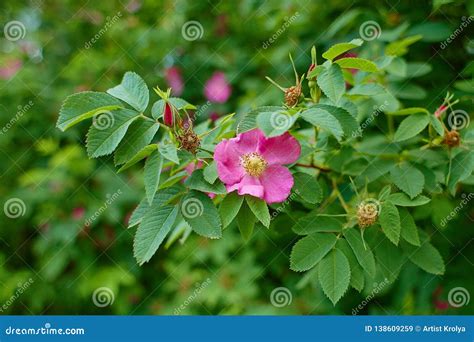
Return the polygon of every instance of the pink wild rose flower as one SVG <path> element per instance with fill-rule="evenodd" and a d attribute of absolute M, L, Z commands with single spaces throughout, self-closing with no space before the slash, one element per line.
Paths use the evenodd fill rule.
<path fill-rule="evenodd" d="M 184 89 L 184 83 L 182 77 L 181 72 L 179 68 L 174 66 L 174 67 L 167 68 L 165 71 L 165 76 L 168 86 L 172 88 L 172 93 L 176 96 L 180 96 L 182 93 Z"/>
<path fill-rule="evenodd" d="M 206 81 L 204 92 L 205 97 L 211 102 L 220 103 L 225 103 L 231 95 L 232 90 L 230 85 L 227 81 L 223 72 L 215 72 L 210 79 Z"/>
<path fill-rule="evenodd" d="M 294 163 L 298 159 L 301 152 L 301 147 L 297 140 L 287 132 L 280 136 L 267 138 L 260 129 L 254 129 L 240 134 L 235 138 L 223 140 L 216 147 L 214 156 L 217 166 L 218 175 L 220 179 L 226 186 L 228 193 L 237 190 L 239 195 L 248 194 L 265 200 L 269 204 L 285 201 L 289 195 L 294 183 L 293 177 L 288 168 L 282 165 Z"/>

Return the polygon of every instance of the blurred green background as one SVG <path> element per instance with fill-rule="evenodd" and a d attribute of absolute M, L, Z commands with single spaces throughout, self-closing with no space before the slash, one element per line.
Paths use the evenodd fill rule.
<path fill-rule="evenodd" d="M 152 86 L 166 87 L 181 76 L 184 87 L 181 96 L 202 108 L 203 118 L 235 112 L 242 113 L 254 106 L 281 104 L 281 93 L 264 79 L 266 74 L 286 85 L 292 84 L 293 76 L 287 53 L 292 52 L 300 75 L 310 67 L 310 46 L 317 45 L 319 55 L 331 44 L 359 37 L 359 29 L 366 21 L 374 21 L 381 27 L 382 36 L 367 48 L 403 36 L 421 33 L 424 38 L 410 49 L 407 60 L 429 64 L 431 70 L 396 95 L 408 106 L 423 105 L 434 111 L 449 90 L 462 99 L 474 94 L 473 31 L 474 1 L 345 1 L 341 0 L 327 1 L 103 1 L 42 0 L 22 1 L 3 0 L 0 5 L 0 20 L 3 30 L 0 42 L 0 204 L 16 199 L 19 215 L 0 212 L 0 314 L 349 314 L 371 294 L 352 291 L 335 308 L 311 278 L 290 271 L 288 258 L 293 236 L 289 230 L 260 232 L 246 245 L 237 231 L 227 230 L 219 242 L 190 235 L 185 244 L 175 244 L 168 249 L 161 249 L 148 264 L 138 268 L 132 254 L 132 233 L 126 230 L 127 218 L 143 195 L 142 172 L 137 168 L 117 175 L 111 158 L 88 160 L 84 146 L 87 123 L 63 133 L 54 127 L 64 97 L 75 92 L 87 90 L 104 91 L 119 83 L 124 72 L 130 70 L 137 72 Z M 468 203 L 434 240 L 448 267 L 444 277 L 434 277 L 411 265 L 406 267 L 395 284 L 383 288 L 358 314 L 472 314 L 473 302 L 456 309 L 447 304 L 448 292 L 455 287 L 464 287 L 474 295 L 473 204 Z M 232 88 L 232 96 L 224 104 L 206 103 L 204 85 L 214 72 L 224 72 Z M 433 199 L 427 215 L 443 218 L 460 203 L 459 198 Z M 286 287 L 292 302 L 282 307 L 272 305 L 271 292 L 280 287 Z M 197 39 L 190 39 L 183 30 L 190 21 L 197 21 Z M 442 45 L 464 22 L 468 23 L 446 47 Z M 6 30 L 12 22 L 17 24 L 18 32 Z M 462 189 L 464 193 L 473 191 L 472 185 Z"/>

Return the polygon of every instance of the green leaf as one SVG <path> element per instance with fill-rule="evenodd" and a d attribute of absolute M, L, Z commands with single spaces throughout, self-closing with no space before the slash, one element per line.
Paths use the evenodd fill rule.
<path fill-rule="evenodd" d="M 383 276 L 392 282 L 397 278 L 402 266 L 405 261 L 399 248 L 395 247 L 387 238 L 382 238 L 377 244 L 375 250 L 375 254 L 379 268 Z"/>
<path fill-rule="evenodd" d="M 411 244 L 416 246 L 420 246 L 420 240 L 417 227 L 413 218 L 410 214 L 406 208 L 400 208 L 399 211 L 400 215 L 401 227 L 401 237 Z"/>
<path fill-rule="evenodd" d="M 444 135 L 444 128 L 441 122 L 438 118 L 433 115 L 430 115 L 430 123 L 431 125 L 439 135 L 443 137 Z"/>
<path fill-rule="evenodd" d="M 226 194 L 227 192 L 225 186 L 221 182 L 217 182 L 213 184 L 208 183 L 205 179 L 203 173 L 203 169 L 198 169 L 193 171 L 193 172 L 185 181 L 185 185 L 191 189 L 199 190 L 199 191 L 217 194 Z"/>
<path fill-rule="evenodd" d="M 178 207 L 169 205 L 157 207 L 153 206 L 143 218 L 137 230 L 134 240 L 134 256 L 137 260 L 140 266 L 149 261 L 155 253 L 169 232 L 176 219 L 178 212 Z"/>
<path fill-rule="evenodd" d="M 276 112 L 283 109 L 282 107 L 274 106 L 262 106 L 254 109 L 245 114 L 242 118 L 237 125 L 236 129 L 236 133 L 239 134 L 253 129 L 257 127 L 257 122 L 256 120 L 259 113 L 266 112 Z"/>
<path fill-rule="evenodd" d="M 438 275 L 442 275 L 445 271 L 445 267 L 444 262 L 440 254 L 436 248 L 432 244 L 425 240 L 420 247 L 413 246 L 409 244 L 403 244 L 402 246 L 409 259 L 416 265 L 425 271 L 432 274 Z"/>
<path fill-rule="evenodd" d="M 463 151 L 459 153 L 452 159 L 450 176 L 448 182 L 448 188 L 452 195 L 454 195 L 456 191 L 456 187 L 457 183 L 461 182 L 468 178 L 472 174 L 474 167 L 474 151 Z"/>
<path fill-rule="evenodd" d="M 395 205 L 388 201 L 385 201 L 381 206 L 379 217 L 379 222 L 381 226 L 382 230 L 387 237 L 393 244 L 398 245 L 400 234 L 401 229 L 399 212 Z"/>
<path fill-rule="evenodd" d="M 169 177 L 168 177 L 159 185 L 159 189 L 163 189 L 173 185 L 177 183 L 178 182 L 182 181 L 184 177 L 188 177 L 188 173 L 185 171 L 181 171 Z"/>
<path fill-rule="evenodd" d="M 382 201 L 386 200 L 389 195 L 390 195 L 391 191 L 391 185 L 387 185 L 381 190 L 378 196 L 378 200 L 381 201 Z"/>
<path fill-rule="evenodd" d="M 107 90 L 107 93 L 125 102 L 140 112 L 144 112 L 148 104 L 149 100 L 149 91 L 146 84 L 142 78 L 137 74 L 133 72 L 126 72 L 122 80 L 121 84 L 111 89 Z"/>
<path fill-rule="evenodd" d="M 376 64 L 369 60 L 361 58 L 353 57 L 349 57 L 347 58 L 342 58 L 335 61 L 341 68 L 346 68 L 355 69 L 367 72 L 377 72 L 378 70 Z"/>
<path fill-rule="evenodd" d="M 312 234 L 318 232 L 331 232 L 338 233 L 342 231 L 342 227 L 343 225 L 341 221 L 333 217 L 328 216 L 324 216 L 316 214 L 309 214 L 297 220 L 295 224 L 292 229 L 296 234 L 301 235 L 305 235 Z"/>
<path fill-rule="evenodd" d="M 149 205 L 147 198 L 143 198 L 142 200 L 132 213 L 129 220 L 128 225 L 128 229 L 140 223 L 145 215 L 147 214 L 151 207 L 155 208 L 161 207 L 163 205 L 167 204 L 168 201 L 177 195 L 181 190 L 177 187 L 172 187 L 159 191 L 156 193 L 153 201 L 152 206 Z"/>
<path fill-rule="evenodd" d="M 158 99 L 153 105 L 151 110 L 152 116 L 152 117 L 157 120 L 161 118 L 163 116 L 165 105 L 166 102 L 162 99 Z"/>
<path fill-rule="evenodd" d="M 228 194 L 222 201 L 219 207 L 219 212 L 222 222 L 224 228 L 228 226 L 234 219 L 238 213 L 242 205 L 243 200 L 245 196 L 238 195 L 236 191 L 235 191 Z"/>
<path fill-rule="evenodd" d="M 341 98 L 345 91 L 345 83 L 344 79 L 343 74 L 340 67 L 336 64 L 332 64 L 329 68 L 320 73 L 317 79 L 317 83 L 320 88 L 324 93 L 333 103 L 337 104 Z"/>
<path fill-rule="evenodd" d="M 363 270 L 353 252 L 346 239 L 338 239 L 336 244 L 336 248 L 342 251 L 346 257 L 349 262 L 350 268 L 350 285 L 355 289 L 360 292 L 363 290 L 365 281 Z"/>
<path fill-rule="evenodd" d="M 158 188 L 160 177 L 161 172 L 163 164 L 163 158 L 159 153 L 155 152 L 149 156 L 146 161 L 144 169 L 144 180 L 146 196 L 148 200 L 149 204 L 151 204 Z"/>
<path fill-rule="evenodd" d="M 196 109 L 196 107 L 185 100 L 181 98 L 174 97 L 170 97 L 168 100 L 170 104 L 178 110 L 184 110 L 182 109 L 192 110 Z"/>
<path fill-rule="evenodd" d="M 245 198 L 248 205 L 251 210 L 255 216 L 264 226 L 268 228 L 270 224 L 270 216 L 268 208 L 266 202 L 258 198 L 252 196 L 246 195 Z"/>
<path fill-rule="evenodd" d="M 211 163 L 204 168 L 203 174 L 204 178 L 207 182 L 212 184 L 216 181 L 218 177 L 217 168 L 215 161 L 212 161 Z"/>
<path fill-rule="evenodd" d="M 325 111 L 335 117 L 339 122 L 344 132 L 345 138 L 349 138 L 359 131 L 359 125 L 357 121 L 348 111 L 343 108 L 337 107 L 331 105 L 323 104 L 318 104 L 311 108 L 317 108 Z"/>
<path fill-rule="evenodd" d="M 375 260 L 372 252 L 369 248 L 365 249 L 360 233 L 354 229 L 348 229 L 344 231 L 344 236 L 352 249 L 359 263 L 362 267 L 369 275 L 371 277 L 375 277 Z"/>
<path fill-rule="evenodd" d="M 323 195 L 322 190 L 315 176 L 312 176 L 306 173 L 301 172 L 297 172 L 293 175 L 294 179 L 294 185 L 293 190 L 306 201 L 312 204 L 321 203 Z"/>
<path fill-rule="evenodd" d="M 322 71 L 326 69 L 325 65 L 317 65 L 312 71 L 308 72 L 306 79 L 311 79 L 318 76 Z"/>
<path fill-rule="evenodd" d="M 95 115 L 102 112 L 107 112 L 124 107 L 122 103 L 110 95 L 104 93 L 87 91 L 74 94 L 66 98 L 60 110 L 58 120 L 56 125 L 60 130 L 64 131 L 78 123 Z"/>
<path fill-rule="evenodd" d="M 143 159 L 149 156 L 154 151 L 158 149 L 158 145 L 156 144 L 150 144 L 152 145 L 148 145 L 143 148 L 125 164 L 118 170 L 119 173 L 127 169 Z"/>
<path fill-rule="evenodd" d="M 335 305 L 340 299 L 346 291 L 350 282 L 350 267 L 349 262 L 343 252 L 337 249 L 334 249 L 323 258 L 319 266 L 319 280 L 323 290 L 326 295 L 332 302 Z"/>
<path fill-rule="evenodd" d="M 179 159 L 177 153 L 177 149 L 174 143 L 173 143 L 169 141 L 164 141 L 158 145 L 158 149 L 162 156 L 176 164 L 179 164 Z"/>
<path fill-rule="evenodd" d="M 396 132 L 395 131 L 394 140 L 396 142 L 406 140 L 415 136 L 424 130 L 430 121 L 429 116 L 425 114 L 413 114 L 402 121 Z"/>
<path fill-rule="evenodd" d="M 355 86 L 348 91 L 348 94 L 351 95 L 372 96 L 382 94 L 384 94 L 388 91 L 380 85 L 378 84 L 373 83 L 369 84 L 360 84 Z"/>
<path fill-rule="evenodd" d="M 119 109 L 111 112 L 100 114 L 97 118 L 97 122 L 92 125 L 89 130 L 87 136 L 87 152 L 90 157 L 94 158 L 112 153 L 118 145 L 126 133 L 128 128 L 133 121 L 139 117 L 136 111 L 125 109 Z M 106 117 L 103 118 L 99 117 L 102 115 Z"/>
<path fill-rule="evenodd" d="M 336 235 L 329 233 L 314 233 L 299 240 L 293 247 L 290 259 L 290 268 L 295 271 L 301 272 L 306 271 L 314 267 L 334 246 L 337 240 Z"/>
<path fill-rule="evenodd" d="M 390 170 L 391 179 L 399 189 L 406 193 L 412 199 L 419 195 L 423 189 L 424 183 L 424 177 L 423 173 L 416 168 L 405 162 L 395 167 Z"/>
<path fill-rule="evenodd" d="M 243 202 L 239 211 L 236 217 L 239 230 L 244 241 L 249 241 L 253 233 L 254 227 L 257 220 L 253 213 L 247 204 Z"/>
<path fill-rule="evenodd" d="M 387 199 L 394 204 L 398 206 L 408 207 L 419 206 L 426 204 L 430 202 L 430 198 L 426 197 L 427 196 L 420 195 L 412 199 L 409 198 L 406 194 L 402 193 L 395 193 L 390 195 L 389 195 Z"/>
<path fill-rule="evenodd" d="M 222 223 L 216 208 L 209 196 L 199 191 L 191 190 L 183 199 L 181 206 L 181 213 L 185 220 L 192 228 L 199 235 L 213 239 L 220 238 L 222 237 Z"/>
<path fill-rule="evenodd" d="M 406 115 L 410 115 L 420 113 L 428 114 L 429 116 L 429 112 L 427 109 L 420 107 L 409 107 L 411 108 L 406 108 L 398 110 L 394 112 L 388 112 L 385 114 L 389 115 L 400 116 Z"/>
<path fill-rule="evenodd" d="M 344 132 L 342 128 L 341 125 L 337 119 L 324 110 L 316 108 L 311 108 L 301 113 L 301 117 L 306 121 L 315 126 L 327 130 L 334 135 L 334 136 L 339 142 L 344 134 Z"/>
<path fill-rule="evenodd" d="M 146 120 L 135 120 L 131 125 L 124 138 L 121 142 L 116 151 L 114 157 L 114 161 L 115 165 L 124 164 L 132 158 L 146 146 L 149 144 L 155 135 L 159 128 L 159 124 Z"/>
<path fill-rule="evenodd" d="M 407 37 L 401 40 L 393 42 L 387 45 L 385 49 L 385 54 L 388 55 L 400 56 L 406 54 L 408 51 L 407 47 L 411 45 L 421 39 L 422 39 L 422 35 L 416 35 L 408 37 Z"/>
<path fill-rule="evenodd" d="M 336 57 L 352 49 L 359 47 L 363 44 L 363 40 L 359 39 L 354 39 L 350 42 L 336 44 L 329 49 L 325 52 L 324 52 L 322 56 L 326 59 L 328 60 L 332 60 Z"/>
<path fill-rule="evenodd" d="M 258 128 L 262 130 L 267 137 L 273 137 L 281 135 L 290 129 L 293 125 L 296 120 L 297 116 L 291 116 L 286 112 L 281 110 L 274 112 L 262 112 L 258 114 L 256 121 Z"/>

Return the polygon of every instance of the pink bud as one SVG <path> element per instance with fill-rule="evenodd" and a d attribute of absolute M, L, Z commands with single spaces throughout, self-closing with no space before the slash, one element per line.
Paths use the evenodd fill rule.
<path fill-rule="evenodd" d="M 167 103 L 165 104 L 164 113 L 164 124 L 168 126 L 172 126 L 173 124 L 173 115 L 171 106 Z"/>
<path fill-rule="evenodd" d="M 441 105 L 435 112 L 435 114 L 434 112 L 435 117 L 439 118 L 447 109 L 447 106 L 445 105 Z"/>

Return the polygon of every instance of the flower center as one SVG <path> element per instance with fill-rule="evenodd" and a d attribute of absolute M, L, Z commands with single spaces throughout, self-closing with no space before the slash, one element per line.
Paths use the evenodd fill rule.
<path fill-rule="evenodd" d="M 245 170 L 247 174 L 248 174 L 254 177 L 258 177 L 261 176 L 267 167 L 267 163 L 260 154 L 253 152 L 255 153 L 249 153 L 244 155 L 240 157 L 240 163 Z"/>

